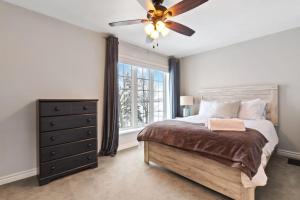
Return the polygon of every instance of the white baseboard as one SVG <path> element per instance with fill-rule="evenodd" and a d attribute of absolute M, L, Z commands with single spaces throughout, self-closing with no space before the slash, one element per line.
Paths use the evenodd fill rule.
<path fill-rule="evenodd" d="M 38 175 L 37 174 L 37 169 L 36 168 L 32 169 L 19 172 L 4 176 L 0 177 L 0 185 L 2 185 L 13 182 L 27 178 Z M 120 151 L 140 145 L 139 144 L 139 143 L 135 141 L 136 142 L 127 143 L 119 146 L 118 151 Z"/>
<path fill-rule="evenodd" d="M 128 143 L 120 145 L 118 149 L 118 151 L 120 151 L 130 148 L 134 147 L 139 145 L 139 143 L 135 141 L 135 142 Z"/>
<path fill-rule="evenodd" d="M 282 149 L 278 149 L 277 152 L 277 154 L 285 157 L 290 158 L 299 159 L 300 161 L 300 152 L 295 152 Z"/>
<path fill-rule="evenodd" d="M 19 172 L 4 176 L 0 177 L 0 185 L 2 185 L 16 181 L 30 177 L 37 175 L 37 169 L 35 168 L 33 169 L 32 169 L 24 171 Z"/>
<path fill-rule="evenodd" d="M 35 168 L 33 169 L 27 170 L 19 172 L 4 176 L 0 177 L 0 185 L 2 185 L 16 181 L 20 180 L 37 175 L 37 169 Z M 294 152 L 282 149 L 278 149 L 277 152 L 277 154 L 282 156 L 290 158 L 299 159 L 300 161 L 300 152 Z M 137 142 L 132 142 L 130 143 L 124 144 L 119 146 L 118 151 L 120 151 L 137 146 L 140 144 Z"/>

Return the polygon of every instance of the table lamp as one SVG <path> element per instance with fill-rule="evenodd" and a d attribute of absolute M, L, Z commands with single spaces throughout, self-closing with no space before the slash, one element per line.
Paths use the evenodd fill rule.
<path fill-rule="evenodd" d="M 180 96 L 180 106 L 184 106 L 183 111 L 183 117 L 187 117 L 191 115 L 192 114 L 192 110 L 191 108 L 193 105 L 193 96 Z"/>

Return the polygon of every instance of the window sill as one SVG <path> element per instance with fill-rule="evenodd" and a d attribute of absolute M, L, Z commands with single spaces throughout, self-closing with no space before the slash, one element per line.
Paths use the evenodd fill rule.
<path fill-rule="evenodd" d="M 145 127 L 140 127 L 138 128 L 134 128 L 125 130 L 121 130 L 119 131 L 119 135 L 131 134 L 132 133 L 137 133 L 143 129 Z"/>

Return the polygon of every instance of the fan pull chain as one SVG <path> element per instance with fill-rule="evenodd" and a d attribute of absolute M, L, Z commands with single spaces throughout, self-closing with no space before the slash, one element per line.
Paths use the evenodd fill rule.
<path fill-rule="evenodd" d="M 154 49 L 159 46 L 157 42 L 156 45 L 154 43 L 153 48 Z"/>

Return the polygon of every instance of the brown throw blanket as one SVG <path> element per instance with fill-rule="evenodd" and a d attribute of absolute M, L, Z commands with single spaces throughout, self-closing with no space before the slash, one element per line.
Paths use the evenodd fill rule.
<path fill-rule="evenodd" d="M 256 174 L 261 162 L 262 149 L 268 141 L 262 134 L 255 130 L 247 128 L 245 132 L 229 131 L 218 131 L 210 132 L 207 128 L 200 124 L 186 122 L 173 120 L 165 120 L 167 121 L 156 122 L 149 125 L 142 130 L 137 137 L 138 141 L 151 141 L 175 147 L 185 150 L 196 152 L 204 156 L 222 163 L 229 166 L 238 168 L 251 178 Z"/>

